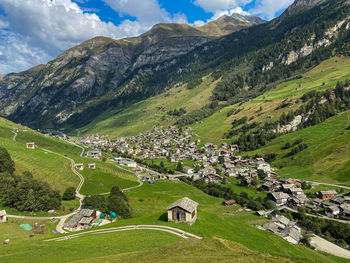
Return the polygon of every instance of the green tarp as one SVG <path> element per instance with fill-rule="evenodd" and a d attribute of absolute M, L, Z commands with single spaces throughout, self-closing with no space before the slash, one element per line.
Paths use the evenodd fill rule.
<path fill-rule="evenodd" d="M 21 224 L 20 227 L 25 230 L 27 231 L 31 231 L 32 229 L 31 225 L 27 224 Z"/>

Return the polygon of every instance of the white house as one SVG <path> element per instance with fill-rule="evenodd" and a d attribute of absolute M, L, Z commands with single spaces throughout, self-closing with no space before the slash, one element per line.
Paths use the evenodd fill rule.
<path fill-rule="evenodd" d="M 5 210 L 1 210 L 0 213 L 0 223 L 8 222 L 7 221 L 7 214 Z"/>
<path fill-rule="evenodd" d="M 184 172 L 184 173 L 189 174 L 194 174 L 194 169 L 190 167 L 186 166 L 183 168 Z"/>

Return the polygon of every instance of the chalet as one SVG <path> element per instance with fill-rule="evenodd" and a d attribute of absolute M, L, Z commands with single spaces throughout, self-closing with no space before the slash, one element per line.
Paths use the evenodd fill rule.
<path fill-rule="evenodd" d="M 303 195 L 301 194 L 303 194 L 303 190 L 301 188 L 291 187 L 293 188 L 289 188 L 287 191 L 287 193 L 293 196 Z"/>
<path fill-rule="evenodd" d="M 233 206 L 237 203 L 236 202 L 235 200 L 227 200 L 223 202 L 223 205 L 226 206 Z"/>
<path fill-rule="evenodd" d="M 101 155 L 101 151 L 97 150 L 90 150 L 92 151 L 87 151 L 86 156 L 90 158 L 94 158 L 97 159 L 101 158 L 102 154 Z"/>
<path fill-rule="evenodd" d="M 273 192 L 276 188 L 276 184 L 272 182 L 268 181 L 264 183 L 261 186 L 261 188 L 265 191 L 269 192 Z"/>
<path fill-rule="evenodd" d="M 298 244 L 301 239 L 302 238 L 301 233 L 299 229 L 295 227 L 290 227 L 280 232 L 282 233 L 278 234 L 284 239 L 289 242 L 293 244 Z"/>
<path fill-rule="evenodd" d="M 267 194 L 267 198 L 274 202 L 277 206 L 285 205 L 290 197 L 288 194 L 281 192 L 272 192 L 274 193 L 269 193 Z"/>
<path fill-rule="evenodd" d="M 168 221 L 171 222 L 183 222 L 187 223 L 191 225 L 196 221 L 197 217 L 197 209 L 198 203 L 186 197 L 183 198 L 178 200 L 173 203 L 167 208 L 168 216 Z"/>
<path fill-rule="evenodd" d="M 194 173 L 194 169 L 190 167 L 186 166 L 183 168 L 184 173 L 189 174 L 193 174 Z"/>
<path fill-rule="evenodd" d="M 297 208 L 307 205 L 309 201 L 306 195 L 305 194 L 301 194 L 299 195 L 298 195 L 291 197 L 288 201 L 289 206 L 296 208 Z"/>
<path fill-rule="evenodd" d="M 7 214 L 5 210 L 1 210 L 0 213 L 0 223 L 4 223 L 7 222 Z"/>
<path fill-rule="evenodd" d="M 337 192 L 334 190 L 328 190 L 326 191 L 319 191 L 318 194 L 319 198 L 324 199 L 329 199 L 337 195 Z"/>
<path fill-rule="evenodd" d="M 94 163 L 90 163 L 89 165 L 88 163 L 88 168 L 91 169 L 96 169 L 96 164 Z"/>
<path fill-rule="evenodd" d="M 327 207 L 325 210 L 326 215 L 329 217 L 334 217 L 339 215 L 340 214 L 340 210 L 339 206 L 335 205 L 330 205 L 332 206 Z"/>
<path fill-rule="evenodd" d="M 65 226 L 66 229 L 70 231 L 77 231 L 85 229 L 90 228 L 93 222 L 96 218 L 97 214 L 95 210 L 86 209 L 82 209 L 79 213 L 79 214 L 74 215 L 68 222 Z"/>
<path fill-rule="evenodd" d="M 27 143 L 26 144 L 26 148 L 31 149 L 35 149 L 35 143 L 33 142 L 29 142 Z"/>
<path fill-rule="evenodd" d="M 76 169 L 81 171 L 84 170 L 84 165 L 80 163 L 81 164 L 76 164 L 75 167 Z"/>

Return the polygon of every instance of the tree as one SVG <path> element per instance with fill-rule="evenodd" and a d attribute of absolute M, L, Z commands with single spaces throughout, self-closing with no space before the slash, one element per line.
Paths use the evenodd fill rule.
<path fill-rule="evenodd" d="M 76 191 L 74 187 L 68 187 L 65 191 L 62 198 L 64 200 L 73 200 L 75 199 Z"/>
<path fill-rule="evenodd" d="M 181 162 L 180 160 L 177 164 L 177 166 L 176 170 L 180 172 L 183 172 L 183 167 Z"/>
<path fill-rule="evenodd" d="M 10 155 L 6 149 L 2 147 L 0 147 L 0 173 L 4 173 L 13 174 L 15 170 L 15 165 Z"/>

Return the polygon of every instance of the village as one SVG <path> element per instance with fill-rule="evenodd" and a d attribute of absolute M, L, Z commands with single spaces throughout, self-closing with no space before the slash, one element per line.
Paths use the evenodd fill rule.
<path fill-rule="evenodd" d="M 109 159 L 121 167 L 129 168 L 139 177 L 141 181 L 153 184 L 160 180 L 178 180 L 182 177 L 190 178 L 194 181 L 201 180 L 206 183 L 225 184 L 227 179 L 233 178 L 239 180 L 241 188 L 252 188 L 267 194 L 265 199 L 273 202 L 275 208 L 269 211 L 257 211 L 256 214 L 267 218 L 270 214 L 274 215 L 271 222 L 264 224 L 261 228 L 278 235 L 292 243 L 298 244 L 302 237 L 301 230 L 294 222 L 282 216 L 273 214 L 275 209 L 279 210 L 287 208 L 294 212 L 303 207 L 307 212 L 316 216 L 334 218 L 345 220 L 350 220 L 350 197 L 343 193 L 339 193 L 333 189 L 318 191 L 313 197 L 303 191 L 310 189 L 313 185 L 302 180 L 286 178 L 279 178 L 275 169 L 261 157 L 243 157 L 239 155 L 239 147 L 235 145 L 229 145 L 223 142 L 220 146 L 210 143 L 201 144 L 200 140 L 194 138 L 191 129 L 187 128 L 183 130 L 175 127 L 155 128 L 151 131 L 134 136 L 109 140 L 107 136 L 92 135 L 83 137 L 75 141 L 64 135 L 50 135 L 85 147 L 91 150 L 85 152 L 86 157 L 94 159 L 103 159 L 103 152 L 111 153 L 114 157 Z M 75 215 L 66 225 L 66 229 L 73 231 L 90 228 L 95 224 L 100 224 L 107 221 L 100 217 L 98 211 L 91 212 L 82 210 L 80 214 Z M 160 159 L 170 164 L 188 164 L 168 173 L 161 173 L 151 168 L 149 164 Z M 169 221 L 187 221 L 191 224 L 196 220 L 181 214 L 169 217 Z M 222 204 L 231 206 L 236 204 L 235 200 L 227 200 Z M 76 169 L 80 170 L 85 168 L 80 164 L 76 164 Z M 90 163 L 88 168 L 95 169 L 95 163 Z M 184 202 L 183 206 L 192 201 L 184 200 L 178 202 Z M 113 216 L 107 215 L 112 221 Z"/>

